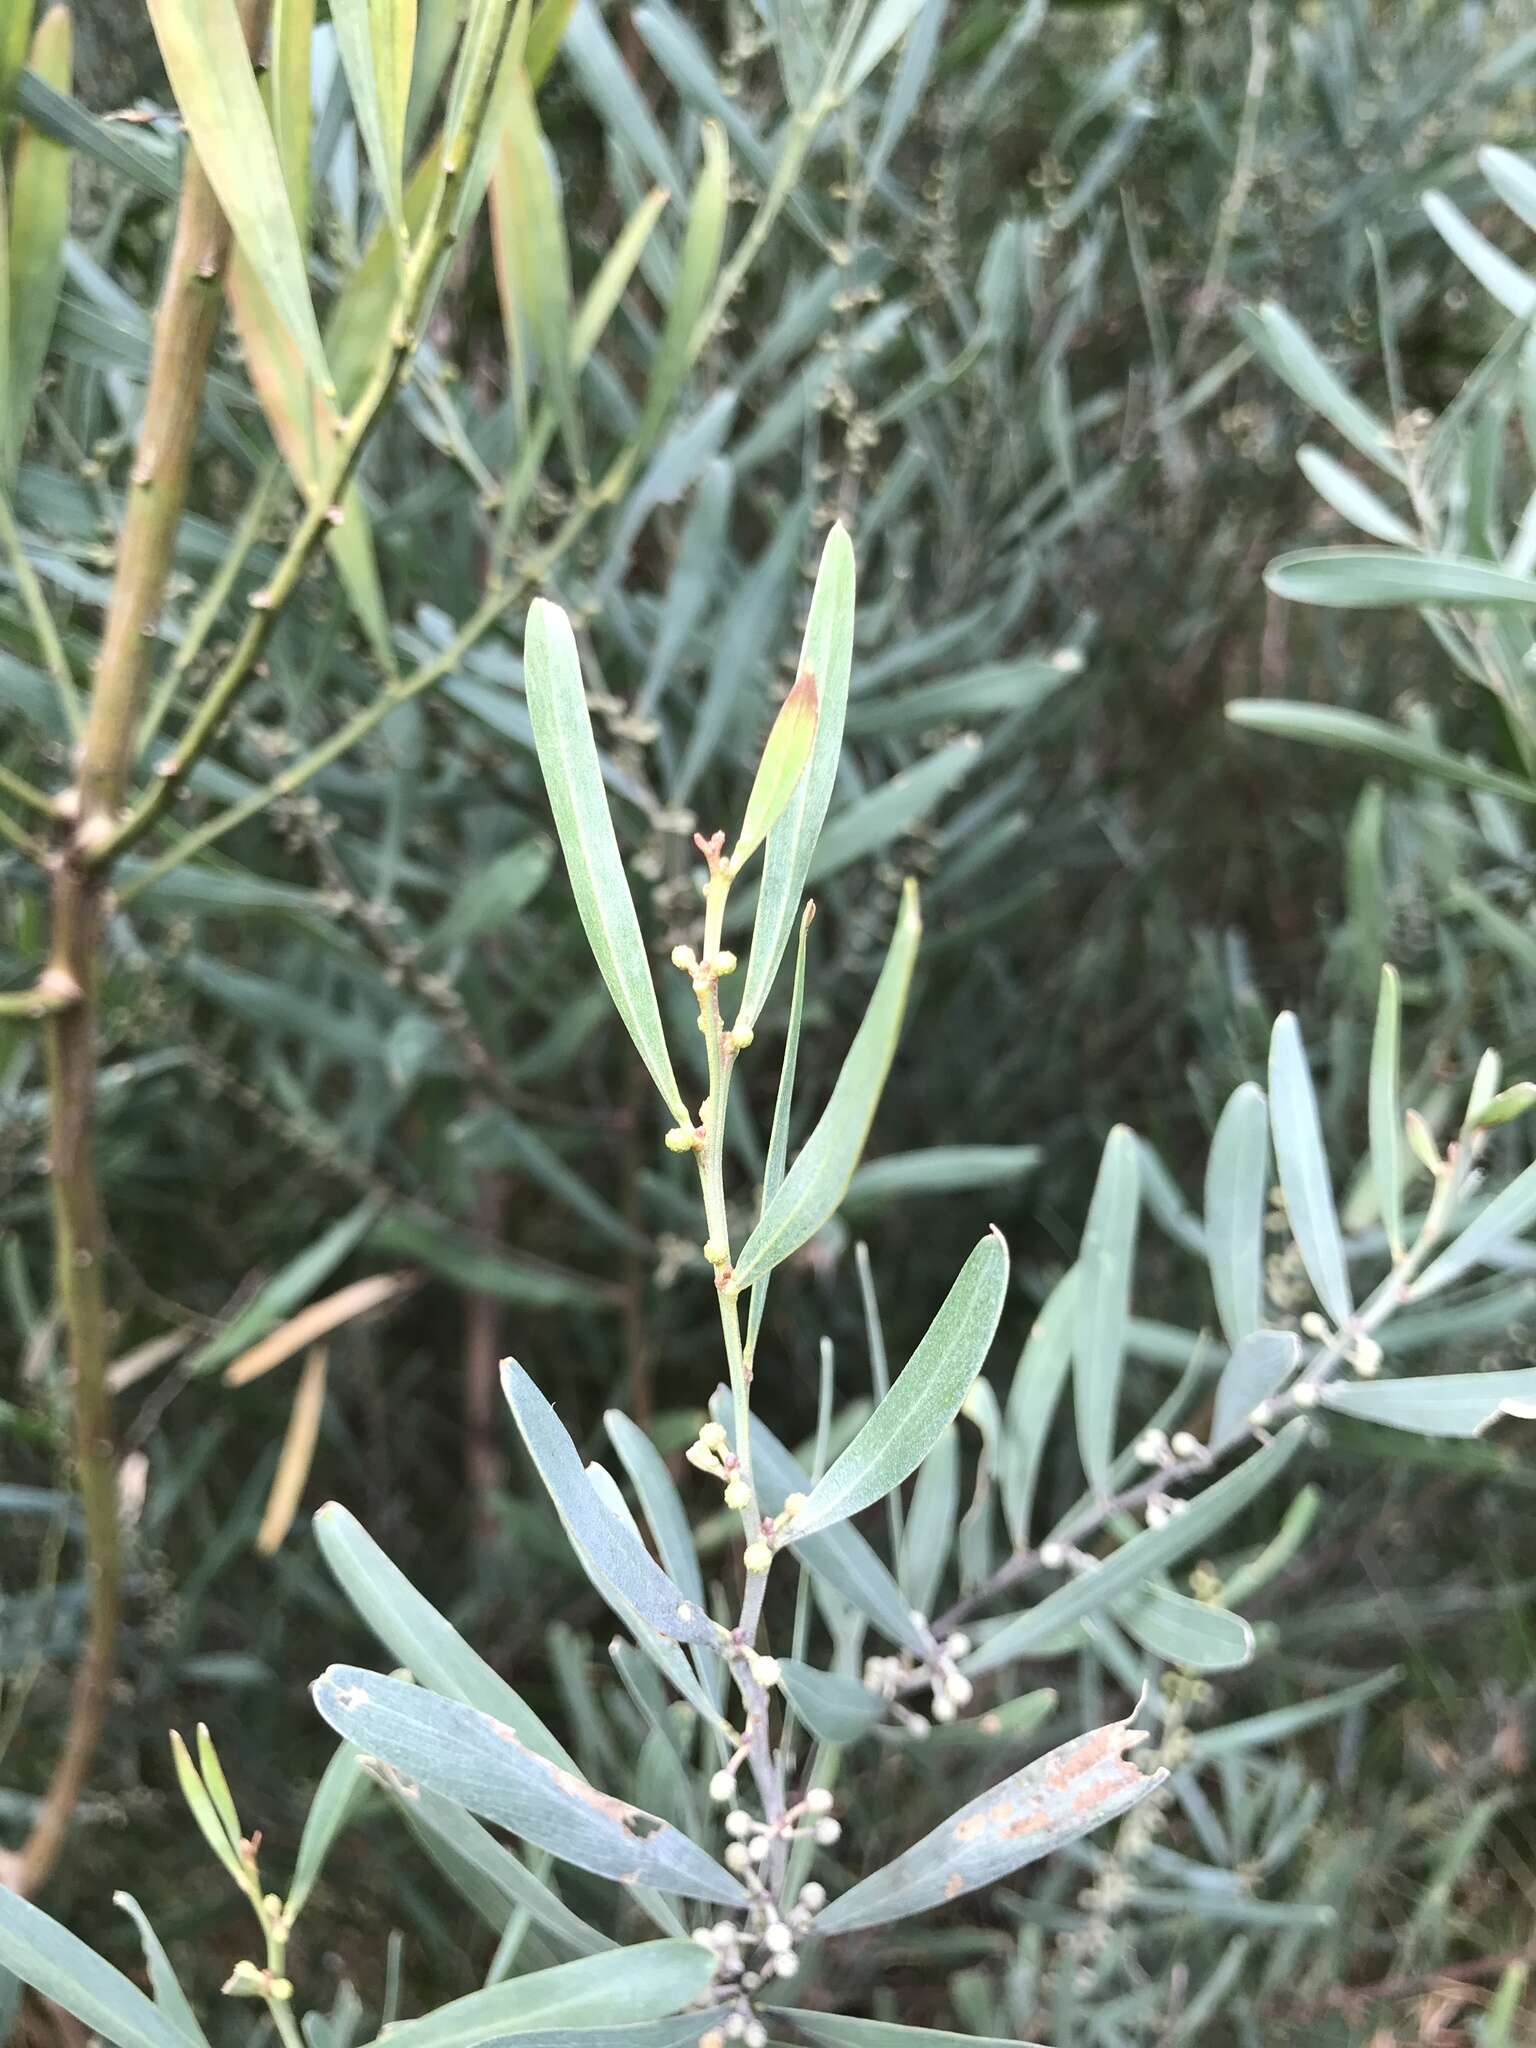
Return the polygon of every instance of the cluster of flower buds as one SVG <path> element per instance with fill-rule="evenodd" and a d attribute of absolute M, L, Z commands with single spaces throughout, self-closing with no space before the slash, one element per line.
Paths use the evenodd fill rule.
<path fill-rule="evenodd" d="M 1177 1432 L 1170 1438 L 1163 1430 L 1149 1428 L 1135 1441 L 1135 1455 L 1139 1463 L 1157 1470 L 1165 1470 L 1179 1464 L 1191 1461 L 1203 1462 L 1208 1457 L 1208 1449 L 1193 1433 L 1186 1430 Z"/>
<path fill-rule="evenodd" d="M 973 1683 L 958 1667 L 972 1646 L 969 1636 L 957 1631 L 941 1642 L 933 1642 L 928 1655 L 920 1662 L 905 1654 L 887 1657 L 875 1656 L 866 1660 L 862 1677 L 865 1687 L 888 1700 L 895 1715 L 914 1736 L 927 1735 L 931 1723 L 951 1724 L 974 1697 Z M 926 1717 L 905 1705 L 903 1696 L 927 1683 L 931 1692 L 930 1711 Z M 927 1618 L 914 1613 L 913 1619 L 927 1635 Z"/>
<path fill-rule="evenodd" d="M 739 1513 L 750 1505 L 751 1492 L 740 1472 L 740 1461 L 736 1453 L 730 1449 L 728 1435 L 723 1425 L 712 1421 L 702 1425 L 696 1440 L 685 1452 L 688 1463 L 723 1482 L 726 1508 Z"/>
<path fill-rule="evenodd" d="M 715 2003 L 733 2006 L 721 2024 L 701 2034 L 698 2048 L 726 2048 L 727 2042 L 742 2042 L 745 2048 L 764 2048 L 768 2033 L 753 2011 L 753 1997 L 778 1981 L 793 1978 L 799 1970 L 797 1947 L 811 1929 L 815 1913 L 826 1903 L 826 1893 L 818 1883 L 802 1886 L 796 1904 L 783 1915 L 765 1893 L 756 1901 L 748 1925 L 722 1919 L 713 1926 L 696 1930 L 693 1939 L 711 1953 L 716 1963 L 711 1995 Z"/>
<path fill-rule="evenodd" d="M 833 1794 L 824 1788 L 812 1788 L 801 1801 L 788 1808 L 777 1821 L 760 1820 L 739 1806 L 730 1808 L 723 1823 L 730 1838 L 723 1861 L 734 1874 L 752 1879 L 769 1857 L 775 1844 L 808 1835 L 821 1847 L 832 1847 L 841 1837 L 841 1826 L 832 1816 Z M 731 1768 L 717 1773 L 710 1783 L 711 1797 L 723 1804 L 735 1795 L 735 1781 Z M 761 1664 L 774 1664 L 774 1660 L 764 1658 Z"/>
<path fill-rule="evenodd" d="M 294 1992 L 291 1981 L 246 1959 L 236 1963 L 229 1977 L 222 1986 L 223 1995 L 235 1997 L 263 1998 L 280 2003 L 291 2001 Z"/>

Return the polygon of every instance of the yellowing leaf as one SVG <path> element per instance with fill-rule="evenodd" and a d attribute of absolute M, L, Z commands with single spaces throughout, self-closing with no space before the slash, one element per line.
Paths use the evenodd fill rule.
<path fill-rule="evenodd" d="M 327 1371 L 327 1352 L 318 1344 L 310 1353 L 295 1394 L 280 1455 L 255 1545 L 259 1555 L 273 1555 L 280 1547 L 290 1529 L 311 1470 L 324 1405 Z"/>
<path fill-rule="evenodd" d="M 732 868 L 739 869 L 766 837 L 786 807 L 811 755 L 819 716 L 819 694 L 816 680 L 810 669 L 802 669 L 783 703 L 766 740 L 746 807 L 740 835 L 731 857 Z"/>
<path fill-rule="evenodd" d="M 5 470 L 15 470 L 45 362 L 62 285 L 69 212 L 70 152 L 29 125 L 23 125 L 17 142 L 11 192 L 9 239 L 9 355 L 5 422 Z M 72 33 L 70 11 L 61 5 L 51 8 L 39 24 L 31 46 L 30 67 L 57 91 L 68 93 L 72 74 Z"/>

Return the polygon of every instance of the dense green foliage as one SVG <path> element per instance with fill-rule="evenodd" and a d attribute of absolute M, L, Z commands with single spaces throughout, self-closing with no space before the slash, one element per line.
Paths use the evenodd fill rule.
<path fill-rule="evenodd" d="M 1516 1081 L 1536 1062 L 1534 906 L 1521 791 L 1532 768 L 1532 42 L 1514 5 L 1176 7 L 942 4 L 861 9 L 871 63 L 835 108 L 819 106 L 864 45 L 812 0 L 729 8 L 581 3 L 454 259 L 329 557 L 308 567 L 216 743 L 163 820 L 126 853 L 101 991 L 100 1167 L 127 1543 L 122 1682 L 70 1850 L 43 1903 L 124 1969 L 141 1969 L 134 1927 L 105 1906 L 126 1884 L 166 1942 L 215 2039 L 236 2038 L 247 2010 L 212 1996 L 244 1949 L 243 1907 L 187 1824 L 164 1732 L 206 1721 L 247 1824 L 289 1869 L 331 1747 L 304 1688 L 329 1662 L 384 1663 L 336 1587 L 307 1511 L 335 1497 L 561 1736 L 592 1780 L 675 1817 L 693 1797 L 656 1734 L 661 1690 L 633 1657 L 607 1658 L 608 1617 L 506 1424 L 495 1368 L 514 1352 L 587 1456 L 615 1403 L 679 1461 L 721 1370 L 691 1169 L 593 965 L 557 850 L 523 689 L 523 614 L 542 589 L 571 613 L 629 878 L 686 1104 L 708 1085 L 686 980 L 664 966 L 698 939 L 696 830 L 740 820 L 834 515 L 853 535 L 860 583 L 843 764 L 811 880 L 795 1145 L 804 1142 L 864 1015 L 908 875 L 921 879 L 925 933 L 886 1092 L 840 1214 L 798 1251 L 767 1297 L 755 1411 L 789 1444 L 816 1434 L 824 1336 L 835 1375 L 838 1443 L 994 1221 L 1014 1252 L 990 1374 L 887 1526 L 860 1523 L 932 1613 L 1061 1520 L 1112 1453 L 1151 1431 L 1223 1435 L 1215 1372 L 1250 1328 L 1233 1304 L 1261 1281 L 1261 1320 L 1288 1329 L 1344 1258 L 1282 1172 L 1299 1258 L 1280 1222 L 1262 1276 L 1226 1280 L 1196 1215 L 1222 1108 L 1300 1013 L 1361 1293 L 1384 1272 L 1392 1205 L 1371 1057 L 1383 963 L 1401 973 L 1404 1094 L 1445 1148 L 1488 1043 Z M 1521 1980 L 1498 1959 L 1528 1946 L 1528 1431 L 1416 1436 L 1334 1412 L 1244 1519 L 1173 1564 L 1218 1635 L 1240 1609 L 1254 1655 L 1163 1661 L 1121 1613 L 1063 1648 L 1040 1638 L 923 1744 L 899 1723 L 848 1747 L 837 1780 L 836 1890 L 885 1864 L 997 1774 L 1134 1706 L 1146 1669 L 1178 1797 L 1035 1868 L 1018 1885 L 841 1945 L 803 1993 L 840 2011 L 1112 2048 L 1124 2041 L 1414 2040 L 1433 1973 L 1470 1964 L 1464 2039 L 1518 2039 Z M 112 576 L 183 144 L 171 116 L 83 127 L 35 71 L 10 140 L 7 548 L 0 653 L 5 768 L 47 791 L 68 781 L 70 746 L 40 604 L 62 633 L 61 662 L 83 684 Z M 48 1779 L 80 1636 L 85 1562 L 69 1501 L 70 1383 L 49 1268 L 46 1100 L 32 1020 L 0 1016 L 5 1301 L 1 1821 L 9 1841 Z M 178 734 L 266 585 L 293 524 L 303 425 L 250 298 L 221 333 L 153 668 Z M 466 1914 L 382 1797 L 338 1838 L 295 1938 L 315 2048 L 369 2037 L 484 1978 L 496 1935 Z M 307 272 L 342 406 L 355 402 L 389 305 L 368 155 L 329 30 L 318 35 Z M 1382 1333 L 1389 1374 L 1521 1369 L 1530 1355 L 1528 1251 Z M 1077 1402 L 1005 1423 L 1014 1359 L 1087 1230 L 1103 1315 L 1061 1306 Z M 729 1176 L 750 1192 L 770 1156 L 790 961 L 743 1062 Z M 1458 757 L 1447 781 L 1365 735 L 1373 762 L 1243 725 L 1343 709 Z M 35 982 L 47 943 L 44 877 L 8 853 L 1 940 L 8 987 Z M 29 246 L 38 136 L 76 149 L 62 276 Z M 1446 586 L 1423 623 L 1424 552 L 1525 587 Z M 1367 539 L 1390 565 L 1334 560 L 1311 585 L 1282 552 Z M 835 1599 L 819 1606 L 814 1661 L 862 1661 Z M 725 1517 L 703 1523 L 705 1568 L 739 1588 Z M 1513 1120 L 1486 1138 L 1496 1184 L 1530 1155 Z M 738 287 L 707 321 L 716 271 L 765 223 Z M 339 1300 L 336 1324 L 252 1350 L 306 1307 Z M 517 1923 L 498 1967 L 565 1956 Z M 272 1503 L 285 1435 L 305 1513 Z M 413 151 L 435 130 L 433 94 L 413 95 Z M 806 142 L 780 212 L 772 167 Z"/>

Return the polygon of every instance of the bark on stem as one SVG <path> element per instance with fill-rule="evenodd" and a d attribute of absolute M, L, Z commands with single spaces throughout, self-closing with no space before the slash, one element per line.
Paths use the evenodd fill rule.
<path fill-rule="evenodd" d="M 108 1237 L 95 1160 L 96 997 L 107 872 L 91 865 L 90 851 L 110 833 L 132 764 L 150 637 L 161 608 L 186 489 L 208 361 L 222 311 L 221 283 L 231 241 L 226 220 L 196 159 L 188 154 L 166 280 L 155 316 L 148 388 L 92 694 L 81 739 L 70 839 L 53 860 L 49 986 L 73 992 L 47 1019 L 51 1191 L 58 1295 L 67 1336 L 77 1478 L 84 1519 L 88 1608 L 85 1645 L 74 1675 L 63 1744 L 16 1869 L 17 1888 L 26 1895 L 41 1888 L 58 1861 L 76 1804 L 88 1778 L 108 1711 L 116 1669 L 122 1581 L 115 1462 L 106 1374 L 108 1337 L 103 1267 Z M 270 0 L 241 0 L 241 19 L 252 48 L 263 33 Z"/>

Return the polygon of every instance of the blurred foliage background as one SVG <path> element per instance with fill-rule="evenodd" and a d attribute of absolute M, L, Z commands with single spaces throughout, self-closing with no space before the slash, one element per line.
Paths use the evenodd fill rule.
<path fill-rule="evenodd" d="M 1381 286 L 1413 403 L 1443 411 L 1503 328 L 1420 208 L 1434 184 L 1522 255 L 1474 169 L 1479 145 L 1536 143 L 1536 35 L 1517 0 L 1263 0 L 1251 7 L 925 0 L 900 47 L 824 130 L 661 444 L 546 578 L 578 616 L 629 858 L 663 949 L 692 914 L 692 833 L 734 817 L 794 649 L 825 524 L 850 522 L 861 598 L 847 766 L 820 864 L 802 1099 L 821 1100 L 866 995 L 901 874 L 924 876 L 927 935 L 897 1070 L 844 1221 L 773 1294 L 760 1399 L 787 1438 L 811 1430 L 823 1332 L 850 1398 L 868 1377 L 854 1240 L 866 1240 L 890 1349 L 901 1356 L 981 1222 L 1004 1228 L 1021 1270 L 1006 1345 L 1074 1252 L 1105 1131 L 1129 1121 L 1167 1167 L 1170 1232 L 1143 1245 L 1135 1400 L 1150 1413 L 1202 1312 L 1177 1240 L 1221 1101 L 1261 1064 L 1274 1011 L 1303 1012 L 1334 1129 L 1355 1146 L 1378 965 L 1408 976 L 1410 1053 L 1449 1092 L 1489 1037 L 1529 1070 L 1536 953 L 1451 902 L 1432 804 L 1383 806 L 1354 763 L 1236 733 L 1222 712 L 1239 695 L 1423 706 L 1465 746 L 1508 745 L 1412 615 L 1300 613 L 1265 593 L 1268 559 L 1339 528 L 1294 461 L 1318 426 L 1234 317 L 1254 301 L 1282 304 L 1350 387 L 1387 409 Z M 112 919 L 102 1111 L 130 1566 L 121 1702 L 50 1908 L 127 1965 L 133 1934 L 105 1900 L 128 1881 L 201 1982 L 234 1958 L 234 1905 L 207 1885 L 170 1776 L 164 1729 L 208 1720 L 248 1813 L 281 1860 L 328 1750 L 303 1685 L 363 1640 L 297 1519 L 271 1555 L 257 1542 L 296 1389 L 297 1359 L 233 1387 L 220 1370 L 304 1307 L 381 1275 L 372 1307 L 336 1325 L 305 1507 L 338 1497 L 529 1696 L 557 1695 L 603 1625 L 510 1452 L 493 1367 L 510 1350 L 553 1389 L 575 1434 L 616 1399 L 673 1446 L 686 1442 L 716 1354 L 685 1177 L 593 974 L 558 871 L 518 690 L 515 617 L 308 783 L 161 879 L 146 853 Z M 1201 1907 L 1171 1862 L 1122 1908 L 1152 1999 L 1126 2013 L 1071 2004 L 1096 1920 L 1072 1868 L 980 1926 L 956 1915 L 913 1940 L 909 1981 L 858 1987 L 867 2009 L 995 2032 L 1054 2009 L 1058 2041 L 1516 2041 L 1519 2016 L 1491 2007 L 1504 1960 L 1528 1950 L 1536 1831 L 1527 1756 L 1536 1686 L 1528 1555 L 1533 1461 L 1519 1438 L 1412 1451 L 1337 1428 L 1307 1546 L 1255 1606 L 1266 1654 L 1217 1684 L 1227 1719 L 1399 1665 L 1387 1695 L 1275 1750 L 1243 1798 L 1308 1814 L 1292 1857 Z M 384 662 L 430 656 L 472 610 L 530 400 L 484 214 L 462 248 L 413 381 L 361 472 L 390 632 L 370 640 L 329 572 L 314 573 L 227 740 L 176 813 L 188 831 L 220 818 L 376 695 Z M 90 647 L 167 224 L 176 135 L 149 37 L 112 3 L 76 6 L 78 102 L 110 123 L 78 126 L 58 320 L 13 493 L 28 549 L 77 660 Z M 761 191 L 786 111 L 814 96 L 832 6 L 580 3 L 540 94 L 581 292 L 647 187 L 691 181 L 703 115 L 725 124 L 739 200 Z M 0 1020 L 0 1308 L 6 1320 L 0 1826 L 19 1832 L 47 1766 L 82 1606 L 78 1556 L 60 1482 L 66 1397 L 50 1300 L 39 1065 L 29 1028 Z M 382 1924 L 399 1925 L 407 1979 L 441 1996 L 474 1980 L 452 1894 L 382 1825 L 337 1853 L 306 1966 L 378 2001 Z M 169 660 L 239 522 L 261 522 L 242 587 L 254 587 L 283 512 L 239 343 L 225 333 L 161 656 Z M 611 449 L 631 430 L 682 230 L 665 219 L 578 393 L 587 441 Z M 355 137 L 340 75 L 320 85 L 314 192 L 321 273 L 345 280 L 366 248 Z M 57 782 L 64 758 L 27 612 L 5 572 L 0 688 L 11 765 Z M 1521 1363 L 1531 1352 L 1527 1281 L 1440 1355 Z M 516 521 L 515 557 L 532 558 L 572 505 L 571 450 L 559 446 Z M 41 904 L 15 864 L 0 909 L 8 983 L 34 973 Z M 1506 841 L 1496 896 L 1526 929 L 1530 855 Z M 1051 1677 L 1076 1728 L 1101 1682 L 1085 1664 Z M 754 1168 L 772 1101 L 747 1095 L 741 1168 Z M 1004 1147 L 935 1171 L 907 1156 L 936 1145 Z M 880 1765 L 847 1796 L 880 1813 Z"/>

